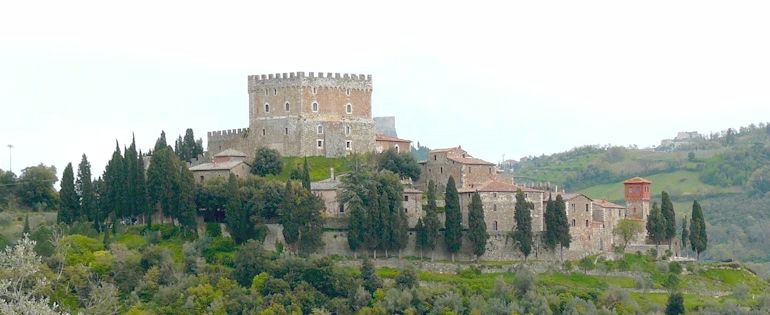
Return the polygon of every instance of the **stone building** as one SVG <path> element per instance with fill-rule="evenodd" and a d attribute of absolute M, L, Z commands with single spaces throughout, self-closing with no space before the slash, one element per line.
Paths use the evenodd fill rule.
<path fill-rule="evenodd" d="M 491 234 L 504 234 L 513 230 L 515 226 L 514 217 L 514 211 L 516 204 L 516 194 L 518 190 L 522 190 L 525 195 L 526 200 L 533 203 L 534 207 L 531 211 L 533 232 L 539 232 L 543 230 L 543 202 L 544 192 L 542 191 L 520 186 L 517 186 L 512 183 L 495 180 L 491 180 L 474 185 L 474 187 L 466 187 L 458 189 L 462 218 L 462 224 L 464 228 L 468 228 L 468 216 L 471 199 L 474 193 L 479 193 L 482 203 L 487 231 Z"/>
<path fill-rule="evenodd" d="M 429 152 L 427 160 L 418 162 L 421 166 L 421 176 L 416 186 L 424 190 L 430 180 L 434 181 L 439 192 L 444 191 L 448 180 L 451 175 L 454 178 L 457 188 L 472 188 L 477 184 L 496 179 L 497 173 L 495 164 L 473 157 L 459 146 L 451 148 L 432 150 Z"/>
<path fill-rule="evenodd" d="M 388 136 L 381 134 L 377 134 L 375 140 L 375 149 L 377 153 L 380 153 L 387 150 L 392 149 L 399 153 L 407 153 L 411 152 L 411 141 L 394 137 Z"/>
<path fill-rule="evenodd" d="M 409 187 L 405 187 L 403 193 L 403 198 L 402 207 L 404 212 L 407 219 L 408 225 L 410 228 L 414 228 L 417 224 L 417 221 L 425 215 L 423 211 L 422 204 L 422 191 Z"/>
<path fill-rule="evenodd" d="M 652 182 L 640 177 L 634 177 L 634 178 L 624 181 L 624 194 L 627 210 L 627 218 L 641 220 L 644 227 L 650 211 L 651 190 L 650 188 Z"/>
<path fill-rule="evenodd" d="M 371 75 L 319 73 L 290 73 L 248 76 L 249 112 L 249 127 L 245 128 L 208 132 L 208 152 L 216 152 L 230 148 L 246 152 L 250 157 L 254 155 L 256 148 L 262 146 L 274 149 L 284 156 L 315 156 L 338 157 L 353 153 L 375 151 L 375 131 L 371 105 L 372 86 Z"/>
<path fill-rule="evenodd" d="M 238 177 L 247 176 L 250 172 L 250 165 L 246 162 L 247 156 L 245 153 L 232 149 L 228 149 L 214 155 L 211 162 L 203 163 L 198 164 L 189 168 L 197 182 L 201 183 L 214 178 L 228 178 L 230 174 L 234 174 Z"/>

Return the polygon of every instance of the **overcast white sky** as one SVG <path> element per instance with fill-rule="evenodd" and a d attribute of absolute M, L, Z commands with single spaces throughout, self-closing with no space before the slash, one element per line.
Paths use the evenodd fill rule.
<path fill-rule="evenodd" d="M 434 148 L 461 145 L 475 155 L 492 161 L 561 151 L 585 144 L 652 145 L 683 130 L 715 131 L 770 119 L 770 11 L 767 2 L 649 1 L 564 2 L 536 1 L 505 4 L 477 1 L 454 5 L 444 2 L 382 1 L 367 5 L 362 1 L 263 2 L 127 1 L 7 1 L 0 8 L 0 168 L 9 169 L 7 144 L 13 144 L 13 171 L 38 163 L 55 164 L 60 172 L 69 160 L 76 164 L 83 152 L 92 160 L 94 175 L 100 175 L 117 139 L 123 146 L 135 132 L 140 148 L 150 148 L 162 129 L 172 138 L 191 126 L 205 140 L 205 131 L 248 127 L 246 75 L 297 71 L 372 73 L 374 82 L 373 111 L 375 116 L 396 115 L 399 135 Z"/>

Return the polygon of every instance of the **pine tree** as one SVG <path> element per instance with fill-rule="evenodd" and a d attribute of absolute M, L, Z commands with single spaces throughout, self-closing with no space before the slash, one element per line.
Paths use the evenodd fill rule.
<path fill-rule="evenodd" d="M 305 189 L 309 190 L 311 189 L 310 170 L 307 159 L 307 157 L 305 157 L 303 162 L 302 177 L 302 185 Z"/>
<path fill-rule="evenodd" d="M 708 240 L 706 231 L 705 222 L 702 211 L 701 207 L 696 199 L 693 203 L 691 216 L 690 223 L 690 232 L 689 237 L 691 248 L 696 254 L 696 259 L 698 260 L 701 253 L 707 249 Z"/>
<path fill-rule="evenodd" d="M 57 214 L 57 221 L 67 224 L 71 224 L 78 216 L 79 208 L 79 201 L 75 189 L 74 177 L 72 163 L 68 163 L 63 172 L 60 193 L 60 208 Z"/>
<path fill-rule="evenodd" d="M 248 211 L 248 207 L 245 207 L 239 191 L 239 186 L 238 181 L 234 174 L 230 174 L 227 183 L 227 189 L 226 220 L 227 228 L 234 241 L 238 244 L 242 244 L 254 236 L 254 225 L 250 219 L 250 214 Z"/>
<path fill-rule="evenodd" d="M 78 168 L 78 175 L 76 183 L 76 188 L 80 201 L 80 209 L 79 214 L 81 218 L 92 221 L 96 221 L 96 213 L 98 210 L 95 187 L 92 181 L 91 165 L 84 153 Z"/>
<path fill-rule="evenodd" d="M 512 235 L 514 242 L 525 258 L 526 263 L 527 258 L 531 252 L 533 243 L 532 221 L 531 212 L 534 208 L 534 204 L 526 201 L 524 193 L 519 189 L 516 193 L 516 202 L 514 210 L 514 216 L 515 226 Z"/>
<path fill-rule="evenodd" d="M 351 251 L 353 251 L 354 255 L 364 242 L 366 226 L 366 211 L 360 198 L 355 194 L 346 205 L 349 212 L 348 229 L 348 245 Z"/>
<path fill-rule="evenodd" d="M 558 217 L 554 214 L 556 214 L 555 203 L 552 198 L 551 194 L 549 194 L 549 197 L 546 203 L 546 207 L 544 215 L 545 227 L 544 235 L 544 239 L 545 247 L 550 250 L 554 250 L 558 242 Z"/>
<path fill-rule="evenodd" d="M 682 219 L 682 226 L 681 243 L 681 247 L 682 251 L 686 251 L 689 239 L 689 232 L 687 226 L 687 217 L 686 215 L 683 221 Z"/>
<path fill-rule="evenodd" d="M 461 223 L 462 217 L 459 202 L 459 197 L 454 178 L 451 175 L 448 180 L 445 192 L 445 217 L 446 215 L 445 242 L 447 247 L 447 251 L 450 253 L 454 262 L 454 254 L 460 250 L 462 243 L 462 228 Z"/>
<path fill-rule="evenodd" d="M 468 237 L 472 244 L 474 254 L 477 260 L 484 254 L 486 250 L 487 240 L 489 239 L 489 235 L 487 232 L 487 227 L 485 222 L 483 206 L 478 192 L 473 194 L 471 202 L 469 206 L 468 222 L 469 226 Z"/>
<path fill-rule="evenodd" d="M 422 218 L 419 218 L 415 228 L 416 232 L 416 236 L 415 247 L 419 250 L 420 254 L 420 259 L 422 259 L 424 251 L 428 248 L 428 231 L 426 227 L 423 222 Z"/>
<path fill-rule="evenodd" d="M 672 241 L 676 235 L 675 212 L 672 202 L 668 193 L 664 191 L 662 193 L 661 208 L 661 212 L 665 221 L 664 228 L 664 240 L 668 242 L 669 248 L 671 251 Z"/>
<path fill-rule="evenodd" d="M 658 249 L 658 247 L 662 241 L 665 241 L 666 230 L 665 229 L 665 218 L 663 215 L 656 202 L 653 205 L 648 217 L 646 225 L 647 233 L 650 240 L 656 244 L 656 252 Z"/>
<path fill-rule="evenodd" d="M 281 220 L 284 230 L 283 229 L 284 238 L 288 244 L 296 248 L 298 252 L 305 254 L 311 253 L 325 244 L 322 239 L 323 220 L 321 216 L 321 211 L 323 208 L 323 201 L 309 191 L 300 186 L 294 185 L 291 181 L 287 181 L 283 207 L 282 206 Z"/>
<path fill-rule="evenodd" d="M 428 183 L 427 196 L 427 204 L 425 211 L 424 223 L 427 234 L 427 238 L 426 249 L 431 251 L 431 260 L 433 260 L 436 243 L 439 237 L 440 228 L 441 223 L 438 218 L 436 199 L 436 186 L 434 181 L 430 180 Z"/>
<path fill-rule="evenodd" d="M 563 248 L 570 248 L 571 242 L 571 236 L 569 228 L 570 228 L 569 223 L 566 212 L 566 204 L 562 196 L 559 194 L 554 202 L 554 207 L 555 211 L 554 216 L 555 226 L 557 230 L 556 234 L 560 250 L 560 260 L 563 264 Z"/>

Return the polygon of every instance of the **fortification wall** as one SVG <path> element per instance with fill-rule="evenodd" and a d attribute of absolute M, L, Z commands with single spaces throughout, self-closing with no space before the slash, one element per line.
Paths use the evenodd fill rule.
<path fill-rule="evenodd" d="M 263 74 L 259 75 L 248 75 L 248 86 L 249 92 L 254 92 L 261 91 L 265 88 L 307 87 L 318 87 L 345 88 L 367 90 L 372 90 L 372 75 L 337 73 L 333 73 L 313 72 L 309 72 L 306 76 L 306 72 L 291 72 L 289 73 Z"/>
<path fill-rule="evenodd" d="M 211 159 L 214 155 L 227 149 L 233 149 L 238 150 L 252 156 L 254 153 L 249 144 L 249 136 L 250 130 L 247 128 L 242 128 L 238 129 L 232 129 L 216 131 L 211 131 L 207 133 L 207 149 L 208 159 Z"/>

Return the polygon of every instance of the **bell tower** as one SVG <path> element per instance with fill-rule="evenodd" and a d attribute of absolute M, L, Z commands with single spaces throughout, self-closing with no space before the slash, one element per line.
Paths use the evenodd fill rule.
<path fill-rule="evenodd" d="M 642 221 L 643 225 L 645 224 L 650 211 L 651 190 L 650 190 L 652 182 L 646 179 L 639 177 L 635 177 L 624 181 L 624 193 L 627 210 L 626 211 L 626 217 L 630 219 L 634 219 Z"/>

